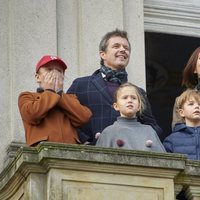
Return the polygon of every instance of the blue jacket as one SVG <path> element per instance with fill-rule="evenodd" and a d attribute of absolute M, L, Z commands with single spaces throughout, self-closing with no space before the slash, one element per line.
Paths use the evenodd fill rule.
<path fill-rule="evenodd" d="M 97 132 L 101 132 L 106 127 L 114 123 L 119 115 L 119 112 L 116 112 L 112 106 L 113 102 L 113 99 L 109 92 L 104 80 L 103 79 L 101 73 L 97 70 L 90 76 L 75 79 L 70 87 L 67 92 L 68 93 L 76 94 L 81 104 L 86 106 L 90 108 L 93 114 L 92 118 L 90 120 L 79 132 L 79 137 L 82 142 L 89 141 L 93 146 L 96 142 L 95 135 Z M 138 120 L 142 123 L 150 125 L 155 129 L 158 135 L 161 134 L 162 130 L 157 124 L 155 118 L 153 117 L 149 102 L 147 99 L 145 91 L 139 87 L 141 94 L 145 97 L 146 103 L 146 109 L 140 119 Z"/>
<path fill-rule="evenodd" d="M 167 152 L 178 153 L 187 155 L 188 159 L 195 160 L 200 160 L 200 127 L 189 127 L 184 124 L 185 123 L 180 123 L 175 126 L 172 133 L 167 137 L 165 139 L 163 143 L 164 146 Z"/>

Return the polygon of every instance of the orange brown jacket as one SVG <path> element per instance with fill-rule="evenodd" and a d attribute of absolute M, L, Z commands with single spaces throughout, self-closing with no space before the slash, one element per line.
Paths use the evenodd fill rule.
<path fill-rule="evenodd" d="M 42 91 L 40 92 L 24 92 L 19 95 L 18 104 L 24 127 L 25 130 L 26 142 L 29 146 L 33 146 L 42 141 L 46 141 L 66 143 L 75 144 L 80 143 L 77 133 L 76 128 L 80 127 L 88 121 L 92 115 L 91 111 L 86 107 L 80 104 L 75 94 L 66 94 L 62 92 L 60 95 L 52 91 L 48 90 Z"/>

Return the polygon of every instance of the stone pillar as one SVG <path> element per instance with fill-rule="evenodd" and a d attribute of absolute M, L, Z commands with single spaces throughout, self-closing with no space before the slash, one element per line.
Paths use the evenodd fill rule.
<path fill-rule="evenodd" d="M 127 70 L 129 75 L 128 77 L 129 81 L 145 89 L 146 89 L 146 84 L 145 79 L 146 81 L 145 72 L 145 63 L 144 42 L 144 28 L 143 7 L 143 1 L 139 0 L 133 0 L 135 1 L 129 0 L 124 0 L 124 13 L 123 11 L 124 19 L 124 29 L 128 32 L 130 41 L 132 46 L 132 50 L 131 57 Z"/>
<path fill-rule="evenodd" d="M 24 132 L 20 115 L 18 109 L 18 96 L 20 92 L 27 90 L 35 91 L 37 85 L 36 85 L 34 76 L 35 70 L 35 65 L 39 58 L 44 54 L 57 54 L 57 37 L 56 14 L 56 1 L 52 0 L 44 0 L 40 1 L 24 0 L 20 1 L 14 0 L 7 1 L 3 0 L 0 3 L 0 8 L 1 38 L 0 36 L 1 52 L 0 56 L 1 62 L 0 84 L 1 90 L 1 125 L 0 136 L 1 140 L 0 145 L 1 154 L 0 159 L 0 170 L 2 169 L 4 162 L 7 147 L 12 142 L 25 142 Z"/>
<path fill-rule="evenodd" d="M 3 159 L 2 155 L 6 155 L 6 146 L 8 145 L 12 138 L 11 131 L 11 109 L 12 111 L 11 104 L 11 96 L 12 96 L 10 91 L 11 85 L 11 68 L 10 68 L 8 59 L 9 55 L 9 40 L 8 36 L 9 30 L 9 10 L 8 1 L 6 0 L 2 0 L 0 3 L 0 45 L 1 49 L 0 60 L 1 60 L 0 65 L 0 92 L 1 90 L 0 99 L 0 108 L 1 112 L 0 117 L 0 150 L 1 154 L 0 159 L 0 171 L 3 164 Z"/>

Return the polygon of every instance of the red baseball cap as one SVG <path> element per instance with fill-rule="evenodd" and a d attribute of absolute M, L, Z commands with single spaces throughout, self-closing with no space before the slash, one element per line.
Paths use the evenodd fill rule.
<path fill-rule="evenodd" d="M 62 66 L 64 71 L 65 71 L 66 68 L 67 70 L 67 66 L 63 60 L 57 56 L 47 55 L 46 55 L 42 57 L 39 61 L 36 66 L 36 74 L 40 68 L 44 65 L 50 62 L 55 61 L 59 62 Z"/>

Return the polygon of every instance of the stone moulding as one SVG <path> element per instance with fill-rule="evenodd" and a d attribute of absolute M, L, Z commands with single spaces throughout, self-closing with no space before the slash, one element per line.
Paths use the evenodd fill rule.
<path fill-rule="evenodd" d="M 13 196 L 26 181 L 30 174 L 42 174 L 47 175 L 51 169 L 57 169 L 69 171 L 74 170 L 85 172 L 89 172 L 113 174 L 133 176 L 151 177 L 170 180 L 168 179 L 174 180 L 179 185 L 187 184 L 191 185 L 190 180 L 195 179 L 197 185 L 200 186 L 199 167 L 200 166 L 198 161 L 188 161 L 184 155 L 177 154 L 161 153 L 117 149 L 111 148 L 99 148 L 94 146 L 76 145 L 69 145 L 57 143 L 42 142 L 36 147 L 21 147 L 18 151 L 15 158 L 7 165 L 0 175 L 0 199 L 9 199 L 9 197 Z"/>
<path fill-rule="evenodd" d="M 161 32 L 164 33 L 193 36 L 199 37 L 200 35 L 200 20 L 199 16 L 200 10 L 200 2 L 198 1 L 192 3 L 189 1 L 171 1 L 163 0 L 165 1 L 153 0 L 145 0 L 144 3 L 144 23 L 145 31 Z"/>

